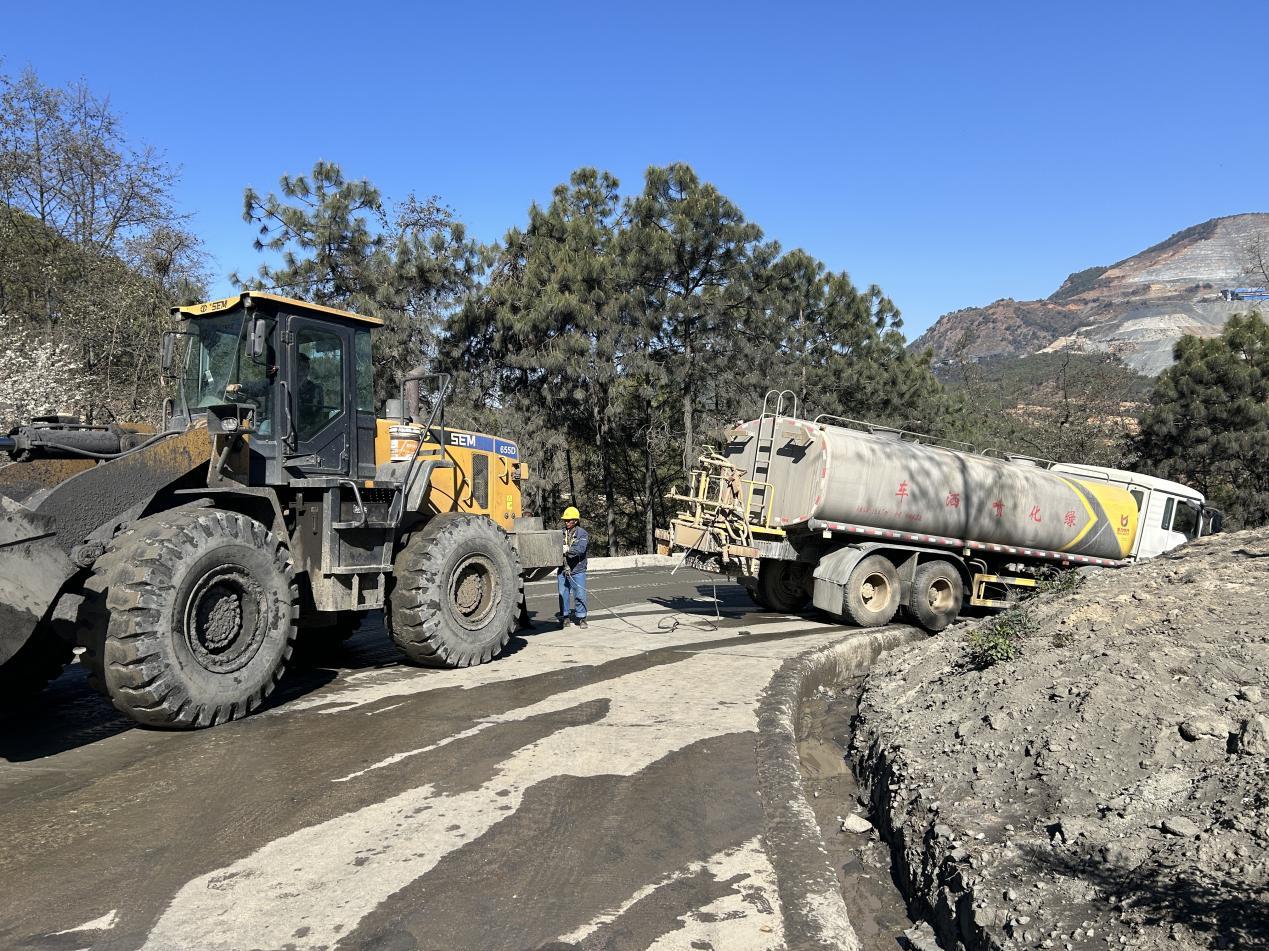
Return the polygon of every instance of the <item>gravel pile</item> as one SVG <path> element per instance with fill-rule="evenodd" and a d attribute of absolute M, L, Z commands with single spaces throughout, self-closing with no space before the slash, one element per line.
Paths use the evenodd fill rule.
<path fill-rule="evenodd" d="M 1087 574 L 1078 590 L 1029 602 L 1036 629 L 1022 640 L 1022 656 L 979 670 L 966 663 L 971 622 L 880 658 L 862 695 L 851 754 L 872 804 L 873 818 L 892 843 L 896 874 L 915 912 L 931 921 L 944 947 L 991 948 L 1269 948 L 1269 622 L 1269 530 L 1205 538 L 1147 564 Z"/>

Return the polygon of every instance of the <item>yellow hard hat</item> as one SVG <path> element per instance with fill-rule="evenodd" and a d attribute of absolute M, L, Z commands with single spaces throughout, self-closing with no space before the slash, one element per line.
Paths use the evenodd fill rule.
<path fill-rule="evenodd" d="M 569 506 L 564 511 L 562 516 L 563 520 L 580 520 L 580 511 L 574 506 Z"/>

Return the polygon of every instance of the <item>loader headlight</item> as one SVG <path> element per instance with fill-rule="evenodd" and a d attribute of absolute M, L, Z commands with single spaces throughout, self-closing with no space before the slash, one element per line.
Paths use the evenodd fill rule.
<path fill-rule="evenodd" d="M 239 426 L 239 422 L 237 418 L 231 417 L 221 418 L 221 427 L 224 432 L 236 432 Z"/>

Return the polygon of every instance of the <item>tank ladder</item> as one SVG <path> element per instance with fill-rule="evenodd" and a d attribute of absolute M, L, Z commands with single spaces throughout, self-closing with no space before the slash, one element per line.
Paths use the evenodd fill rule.
<path fill-rule="evenodd" d="M 766 509 L 770 503 L 770 466 L 775 449 L 776 433 L 779 421 L 784 418 L 797 418 L 799 406 L 798 396 L 792 391 L 772 389 L 765 394 L 759 421 L 754 459 L 749 475 L 749 480 L 753 485 L 748 502 L 747 518 L 751 523 L 756 515 L 758 524 L 765 524 Z M 766 431 L 769 419 L 770 431 Z"/>

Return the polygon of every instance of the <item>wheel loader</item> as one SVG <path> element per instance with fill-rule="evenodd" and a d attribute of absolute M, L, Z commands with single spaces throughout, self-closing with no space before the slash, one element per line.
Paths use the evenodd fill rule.
<path fill-rule="evenodd" d="M 14 461 L 0 469 L 0 700 L 40 690 L 79 652 L 90 681 L 122 712 L 141 724 L 169 728 L 203 728 L 251 714 L 271 694 L 298 644 L 348 630 L 361 613 L 383 610 L 391 638 L 409 661 L 426 666 L 461 667 L 490 661 L 504 649 L 521 616 L 523 581 L 561 564 L 562 534 L 521 516 L 521 482 L 528 474 L 514 441 L 445 426 L 448 376 L 414 371 L 381 415 L 376 413 L 372 337 L 382 322 L 375 318 L 255 291 L 174 310 L 174 328 L 163 335 L 162 365 L 177 394 L 165 401 L 157 433 L 122 425 L 85 425 L 69 417 L 42 417 L 0 439 Z"/>

